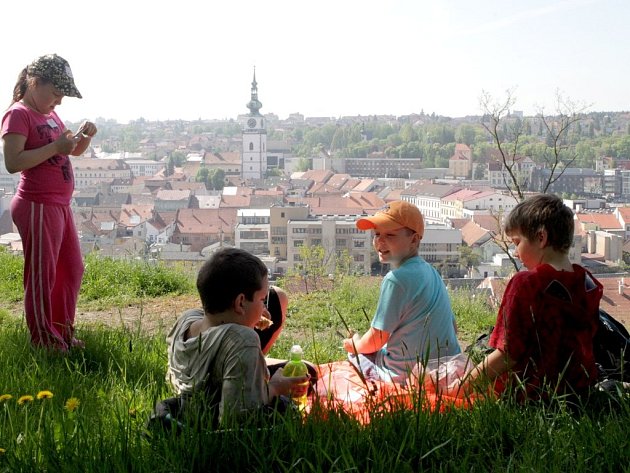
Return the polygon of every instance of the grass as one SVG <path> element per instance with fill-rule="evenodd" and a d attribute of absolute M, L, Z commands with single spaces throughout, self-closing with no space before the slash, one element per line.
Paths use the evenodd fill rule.
<path fill-rule="evenodd" d="M 435 471 L 548 471 L 567 472 L 628 471 L 630 400 L 624 398 L 598 409 L 569 410 L 562 403 L 552 406 L 533 405 L 515 406 L 508 402 L 480 401 L 471 409 L 453 409 L 438 413 L 418 408 L 401 410 L 374 418 L 367 426 L 335 410 L 323 415 L 312 414 L 303 420 L 290 417 L 279 419 L 263 428 L 237 428 L 225 431 L 185 431 L 182 436 L 145 438 L 144 424 L 156 400 L 171 395 L 164 378 L 166 362 L 164 337 L 151 336 L 139 328 L 78 327 L 87 349 L 61 357 L 31 347 L 24 321 L 4 311 L 0 313 L 0 472 L 141 472 L 236 471 L 358 471 L 390 472 Z M 357 278 L 346 278 L 330 289 L 304 294 L 292 294 L 287 325 L 271 356 L 285 357 L 291 344 L 302 343 L 308 359 L 323 362 L 343 357 L 335 331 L 345 327 L 340 318 L 357 330 L 365 329 L 376 302 L 378 281 L 371 285 Z M 493 311 L 464 293 L 452 293 L 462 338 L 466 343 L 494 320 Z M 135 288 L 119 295 L 122 299 L 138 297 Z M 36 399 L 39 392 L 50 391 L 52 398 Z M 34 400 L 18 404 L 18 398 L 30 394 Z M 94 264 L 105 271 L 113 271 L 108 264 Z M 105 281 L 113 275 L 98 276 Z"/>

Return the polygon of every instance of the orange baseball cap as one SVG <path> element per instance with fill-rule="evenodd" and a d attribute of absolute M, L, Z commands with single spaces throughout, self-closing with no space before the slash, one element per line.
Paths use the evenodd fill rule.
<path fill-rule="evenodd" d="M 361 230 L 366 230 L 377 229 L 385 231 L 394 230 L 402 227 L 406 227 L 417 233 L 422 237 L 424 232 L 424 219 L 419 209 L 414 205 L 405 201 L 395 201 L 388 204 L 383 210 L 379 211 L 372 216 L 360 218 L 356 223 L 357 228 Z"/>

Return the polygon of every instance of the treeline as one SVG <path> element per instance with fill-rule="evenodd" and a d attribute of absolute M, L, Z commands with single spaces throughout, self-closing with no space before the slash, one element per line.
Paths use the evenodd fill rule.
<path fill-rule="evenodd" d="M 490 160 L 496 150 L 496 146 L 488 132 L 482 127 L 480 117 L 475 121 L 464 122 L 445 118 L 437 118 L 424 123 L 386 123 L 370 122 L 341 125 L 331 124 L 320 127 L 293 131 L 295 142 L 294 151 L 300 156 L 311 156 L 323 150 L 336 157 L 349 158 L 362 158 L 370 156 L 378 156 L 421 160 L 424 167 L 448 167 L 448 159 L 453 155 L 456 143 L 462 143 L 471 147 L 474 159 L 479 162 Z M 571 166 L 594 168 L 596 160 L 605 157 L 620 159 L 630 159 L 630 123 L 626 123 L 621 119 L 613 121 L 609 114 L 592 113 L 573 124 L 562 136 L 562 146 L 569 150 L 568 156 L 575 158 Z M 510 149 L 516 144 L 510 139 L 512 128 L 519 128 L 518 155 L 531 157 L 535 162 L 541 162 L 553 144 L 553 136 L 536 117 L 526 118 L 510 117 L 503 122 L 499 131 L 502 142 Z"/>
<path fill-rule="evenodd" d="M 388 121 L 372 116 L 340 120 L 320 126 L 301 124 L 289 126 L 279 121 L 267 120 L 268 140 L 288 141 L 294 154 L 300 157 L 309 158 L 323 152 L 335 157 L 358 158 L 377 156 L 421 160 L 424 167 L 448 167 L 448 159 L 453 155 L 456 143 L 462 143 L 471 147 L 474 159 L 479 163 L 491 159 L 497 147 L 482 125 L 482 117 L 453 118 L 421 114 Z M 203 135 L 208 140 L 190 142 L 186 149 L 193 151 L 224 151 L 225 142 L 234 139 L 232 146 L 237 146 L 243 128 L 236 120 L 214 121 L 185 121 L 151 122 L 141 119 L 123 125 L 112 120 L 96 119 L 99 129 L 95 144 L 103 144 L 103 151 L 138 151 L 143 140 L 151 139 L 155 142 L 174 140 L 180 141 Z M 582 116 L 562 136 L 562 145 L 573 159 L 572 166 L 594 168 L 596 160 L 605 157 L 630 160 L 630 114 L 622 112 L 591 112 Z M 502 122 L 498 131 L 505 146 L 515 146 L 510 137 L 515 126 L 521 130 L 518 142 L 518 154 L 531 157 L 535 162 L 541 162 L 552 144 L 554 130 L 547 130 L 539 118 L 508 115 Z M 170 157 L 174 165 L 180 165 L 187 153 L 180 150 L 157 150 L 153 158 Z"/>

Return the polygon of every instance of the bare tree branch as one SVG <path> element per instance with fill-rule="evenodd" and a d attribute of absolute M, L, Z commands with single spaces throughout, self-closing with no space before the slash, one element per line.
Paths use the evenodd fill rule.
<path fill-rule="evenodd" d="M 480 99 L 480 105 L 483 112 L 482 125 L 492 138 L 498 151 L 502 166 L 502 175 L 505 186 L 512 197 L 520 201 L 525 200 L 525 191 L 524 184 L 521 180 L 520 154 L 521 140 L 524 133 L 522 120 L 509 120 L 510 109 L 516 104 L 514 89 L 508 89 L 505 94 L 505 99 L 497 102 L 487 91 L 482 91 Z M 542 192 L 546 193 L 552 184 L 561 178 L 566 169 L 577 159 L 577 153 L 571 150 L 568 140 L 569 129 L 583 118 L 583 114 L 588 107 L 581 103 L 577 103 L 563 96 L 560 91 L 556 91 L 556 109 L 554 115 L 546 115 L 540 106 L 538 117 L 547 133 L 546 140 L 548 151 L 543 154 L 544 163 L 549 170 L 549 175 L 541 185 Z M 500 216 L 496 216 L 500 231 L 499 235 L 493 235 L 494 240 L 508 256 L 514 267 L 518 269 L 517 263 L 509 251 L 510 242 L 505 235 L 500 224 Z"/>
<path fill-rule="evenodd" d="M 507 89 L 505 101 L 500 102 L 496 102 L 488 92 L 483 91 L 480 100 L 480 105 L 484 115 L 481 123 L 484 128 L 491 136 L 498 150 L 504 169 L 507 171 L 509 178 L 503 174 L 504 182 L 508 190 L 513 197 L 518 200 L 524 200 L 523 190 L 520 185 L 514 171 L 517 164 L 517 156 L 519 144 L 519 140 L 522 133 L 522 125 L 517 127 L 512 126 L 512 140 L 509 140 L 507 136 L 501 136 L 499 125 L 503 123 L 508 115 L 511 107 L 516 103 L 513 89 Z"/>

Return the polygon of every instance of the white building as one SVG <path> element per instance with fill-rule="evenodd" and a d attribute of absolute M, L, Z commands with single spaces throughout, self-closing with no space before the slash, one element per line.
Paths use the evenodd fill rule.
<path fill-rule="evenodd" d="M 419 255 L 428 262 L 435 266 L 444 268 L 443 275 L 448 276 L 459 273 L 459 248 L 462 243 L 462 235 L 460 229 L 454 229 L 445 225 L 425 225 L 425 231 L 419 249 Z"/>
<path fill-rule="evenodd" d="M 155 161 L 147 159 L 128 159 L 124 161 L 128 164 L 134 177 L 151 177 L 155 176 L 158 172 L 162 170 L 165 166 L 163 162 Z"/>
<path fill-rule="evenodd" d="M 97 186 L 102 183 L 111 183 L 115 180 L 129 180 L 132 178 L 130 166 L 121 159 L 111 160 L 107 159 L 77 158 L 73 158 L 72 162 L 74 171 L 75 184 L 75 188 L 79 190 Z"/>
<path fill-rule="evenodd" d="M 270 208 L 266 209 L 239 209 L 237 212 L 237 224 L 235 230 L 235 247 L 245 250 L 255 255 L 270 255 L 269 247 L 270 241 Z"/>

